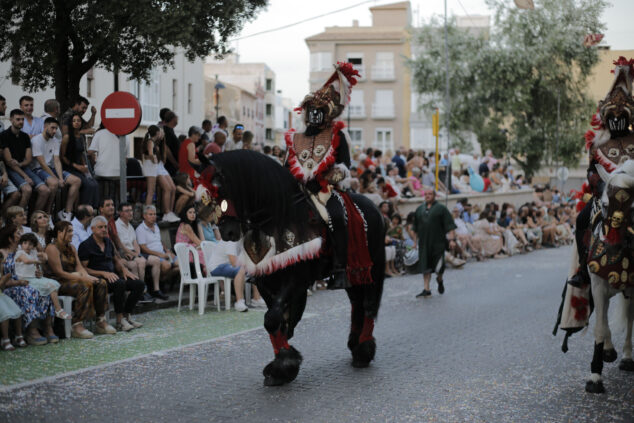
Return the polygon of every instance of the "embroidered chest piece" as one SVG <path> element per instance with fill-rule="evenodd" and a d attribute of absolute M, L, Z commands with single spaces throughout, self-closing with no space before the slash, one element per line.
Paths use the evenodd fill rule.
<path fill-rule="evenodd" d="M 296 133 L 293 138 L 293 147 L 297 156 L 297 160 L 305 173 L 310 174 L 315 171 L 326 156 L 326 154 L 330 148 L 332 136 L 330 129 L 326 129 L 312 136 L 308 136 L 302 133 Z"/>

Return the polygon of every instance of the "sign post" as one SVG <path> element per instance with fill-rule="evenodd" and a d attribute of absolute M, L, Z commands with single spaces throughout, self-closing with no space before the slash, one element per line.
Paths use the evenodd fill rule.
<path fill-rule="evenodd" d="M 439 110 L 438 107 L 432 117 L 432 130 L 436 140 L 435 147 L 435 190 L 437 193 L 438 189 L 439 163 Z"/>
<path fill-rule="evenodd" d="M 116 91 L 106 97 L 101 106 L 101 120 L 107 130 L 119 136 L 120 172 L 120 201 L 125 202 L 127 198 L 127 178 L 126 159 L 126 136 L 136 130 L 140 123 L 142 114 L 140 105 L 135 96 L 130 93 L 122 91 Z"/>

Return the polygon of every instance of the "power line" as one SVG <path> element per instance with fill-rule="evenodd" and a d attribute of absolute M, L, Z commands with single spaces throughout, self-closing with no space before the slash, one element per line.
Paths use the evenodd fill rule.
<path fill-rule="evenodd" d="M 375 0 L 366 0 L 359 3 L 340 9 L 315 16 L 293 23 L 289 24 L 279 27 L 263 31 L 233 39 L 230 41 L 236 41 L 260 35 L 277 31 L 284 29 L 301 24 L 306 22 L 337 13 L 357 7 L 364 4 L 377 1 Z"/>

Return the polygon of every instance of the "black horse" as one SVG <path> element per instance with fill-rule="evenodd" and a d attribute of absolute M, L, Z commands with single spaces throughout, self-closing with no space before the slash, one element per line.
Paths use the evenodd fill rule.
<path fill-rule="evenodd" d="M 214 201 L 223 210 L 218 225 L 223 240 L 237 241 L 242 239 L 244 249 L 240 260 L 248 262 L 247 269 L 252 276 L 250 281 L 256 285 L 267 305 L 264 325 L 270 336 L 276 358 L 263 369 L 266 386 L 279 385 L 293 381 L 298 373 L 303 356 L 288 343 L 304 312 L 308 289 L 314 281 L 328 278 L 332 272 L 332 245 L 328 238 L 326 225 L 310 201 L 302 186 L 287 169 L 263 154 L 245 150 L 239 150 L 214 155 L 212 165 L 203 172 L 202 180 L 212 181 Z M 352 366 L 365 368 L 375 356 L 376 346 L 373 331 L 383 290 L 385 259 L 385 223 L 377 207 L 364 196 L 350 193 L 350 198 L 356 205 L 365 223 L 369 256 L 372 262 L 370 270 L 371 280 L 346 288 L 351 305 L 351 326 L 348 343 L 353 358 Z"/>

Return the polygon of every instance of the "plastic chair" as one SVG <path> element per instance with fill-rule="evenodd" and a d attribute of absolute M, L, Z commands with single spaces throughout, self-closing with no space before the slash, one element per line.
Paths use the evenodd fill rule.
<path fill-rule="evenodd" d="M 59 300 L 63 309 L 68 315 L 72 315 L 72 304 L 75 298 L 71 296 L 58 296 Z M 71 337 L 72 323 L 70 319 L 64 321 L 64 325 L 65 337 L 70 340 Z"/>
<path fill-rule="evenodd" d="M 218 298 L 219 292 L 218 280 L 212 278 L 200 276 L 202 273 L 200 266 L 200 262 L 197 251 L 191 246 L 183 243 L 176 243 L 174 247 L 179 265 L 181 278 L 178 301 L 178 306 L 177 310 L 180 311 L 180 307 L 183 293 L 184 285 L 189 284 L 190 300 L 189 306 L 192 311 L 196 293 L 194 285 L 198 286 L 198 299 L 199 315 L 203 315 L 207 299 L 208 287 L 209 284 L 215 284 L 214 289 L 215 297 Z M 194 259 L 194 268 L 196 275 L 191 275 L 190 258 L 191 254 Z M 218 300 L 217 308 L 220 312 L 220 303 Z"/>
<path fill-rule="evenodd" d="M 224 283 L 225 301 L 225 310 L 230 310 L 231 306 L 231 279 L 226 277 L 216 276 L 212 276 L 211 273 L 212 269 L 210 267 L 211 260 L 214 246 L 214 242 L 208 241 L 202 241 L 201 247 L 205 261 L 206 266 L 207 276 L 216 280 Z M 215 303 L 219 296 L 215 296 L 214 301 Z"/>

